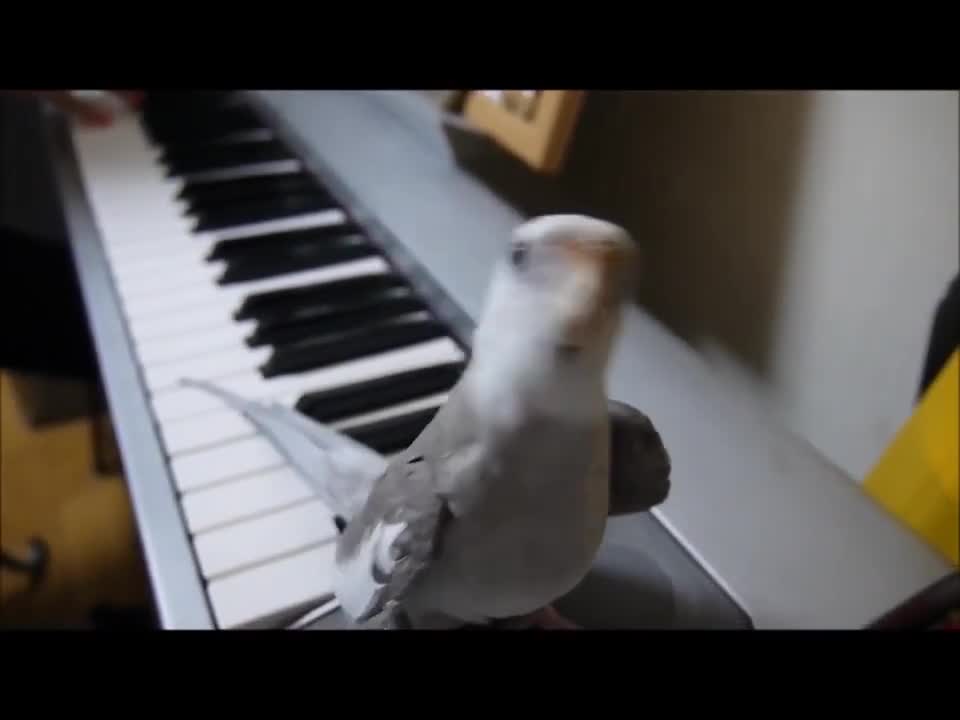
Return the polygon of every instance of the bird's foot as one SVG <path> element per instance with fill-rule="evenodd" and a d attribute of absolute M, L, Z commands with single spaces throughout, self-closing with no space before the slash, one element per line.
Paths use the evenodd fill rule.
<path fill-rule="evenodd" d="M 579 625 L 570 620 L 557 611 L 554 607 L 549 605 L 531 614 L 532 626 L 544 630 L 574 630 L 581 629 Z"/>
<path fill-rule="evenodd" d="M 562 615 L 553 606 L 549 605 L 532 613 L 502 621 L 498 623 L 501 628 L 510 629 L 568 630 L 574 630 L 581 629 L 581 627 Z"/>

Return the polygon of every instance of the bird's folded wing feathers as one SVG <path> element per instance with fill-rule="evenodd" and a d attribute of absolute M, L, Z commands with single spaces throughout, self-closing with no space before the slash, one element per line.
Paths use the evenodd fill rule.
<path fill-rule="evenodd" d="M 339 542 L 337 561 L 339 596 L 345 611 L 362 622 L 382 614 L 389 620 L 396 619 L 390 610 L 394 603 L 403 604 L 424 574 L 435 566 L 435 561 L 443 551 L 446 533 L 461 513 L 467 512 L 474 495 L 481 493 L 489 457 L 476 436 L 477 421 L 459 388 L 454 388 L 445 404 L 406 451 L 395 457 L 353 522 L 349 523 Z"/>
<path fill-rule="evenodd" d="M 437 490 L 434 475 L 435 468 L 430 459 L 421 455 L 405 454 L 393 462 L 376 486 L 361 511 L 347 527 L 339 543 L 336 564 L 338 576 L 338 595 L 343 609 L 357 621 L 363 622 L 389 611 L 394 603 L 403 600 L 406 593 L 437 556 L 442 546 L 444 527 L 452 517 L 446 501 Z"/>
<path fill-rule="evenodd" d="M 665 501 L 670 492 L 670 457 L 656 428 L 648 416 L 635 408 L 621 402 L 610 400 L 608 405 L 611 428 L 610 477 L 610 516 L 647 511 Z"/>
<path fill-rule="evenodd" d="M 247 418 L 271 443 L 301 477 L 311 486 L 318 498 L 328 506 L 332 513 L 350 518 L 357 512 L 379 478 L 388 466 L 384 457 L 342 433 L 313 421 L 291 408 L 244 399 L 209 382 L 184 379 L 182 385 L 211 393 Z"/>

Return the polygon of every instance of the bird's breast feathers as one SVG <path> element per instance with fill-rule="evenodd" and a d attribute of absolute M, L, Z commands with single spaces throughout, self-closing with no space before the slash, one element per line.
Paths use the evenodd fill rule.
<path fill-rule="evenodd" d="M 533 611 L 571 590 L 589 570 L 603 536 L 607 516 L 608 484 L 603 474 L 608 461 L 602 437 L 606 429 L 571 426 L 561 429 L 546 421 L 539 432 L 498 451 L 506 459 L 498 467 L 511 468 L 485 483 L 487 489 L 466 514 L 455 519 L 444 539 L 443 553 L 431 571 L 424 590 L 448 615 L 469 617 L 478 610 L 487 617 L 508 617 Z"/>

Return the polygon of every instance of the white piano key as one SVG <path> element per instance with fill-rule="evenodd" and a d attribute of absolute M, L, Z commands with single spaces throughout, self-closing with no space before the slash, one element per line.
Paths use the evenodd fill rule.
<path fill-rule="evenodd" d="M 256 430 L 249 420 L 232 408 L 223 407 L 193 416 L 161 424 L 160 429 L 167 455 L 173 456 L 241 439 L 255 434 Z M 437 393 L 344 418 L 329 424 L 336 429 L 344 429 L 432 407 L 438 407 L 446 401 L 447 393 Z M 292 397 L 276 399 L 277 404 L 292 408 L 297 400 Z"/>
<path fill-rule="evenodd" d="M 134 226 L 115 225 L 119 237 L 112 243 L 110 250 L 111 257 L 124 258 L 135 256 L 149 256 L 160 258 L 164 250 L 180 251 L 198 243 L 213 243 L 218 241 L 297 230 L 302 230 L 346 223 L 347 217 L 342 209 L 334 208 L 305 212 L 285 217 L 253 222 L 214 230 L 195 231 L 196 218 L 191 215 L 183 215 L 178 201 L 168 201 L 167 212 L 176 219 L 164 220 L 166 214 L 157 220 L 157 226 L 145 231 L 139 230 Z"/>
<path fill-rule="evenodd" d="M 329 424 L 331 428 L 339 430 L 347 430 L 355 427 L 430 408 L 439 408 L 444 404 L 449 396 L 448 393 L 437 393 L 418 398 L 384 408 L 356 415 Z"/>
<path fill-rule="evenodd" d="M 319 621 L 337 611 L 342 607 L 338 599 L 335 597 L 316 607 L 315 607 L 286 626 L 287 630 L 298 630 L 306 628 L 312 624 Z"/>
<path fill-rule="evenodd" d="M 143 247 L 155 246 L 162 252 L 170 250 L 170 242 L 178 237 L 183 241 L 189 238 L 183 218 L 171 200 L 176 187 L 163 181 L 144 144 L 141 130 L 131 119 L 121 119 L 115 126 L 98 135 L 80 131 L 76 135 L 76 145 L 82 159 L 81 167 L 88 180 L 87 187 L 95 217 L 100 228 L 104 247 L 111 262 L 117 257 L 118 247 L 125 244 L 134 252 L 143 252 Z M 179 277 L 180 273 L 165 273 L 171 277 Z M 115 264 L 112 271 L 117 274 Z"/>
<path fill-rule="evenodd" d="M 440 363 L 464 360 L 465 354 L 451 338 L 438 338 L 426 342 L 303 373 L 266 378 L 257 373 L 247 373 L 219 381 L 218 386 L 249 399 L 281 398 L 288 395 L 294 397 L 312 391 L 317 391 Z M 158 421 L 163 424 L 221 407 L 221 401 L 213 395 L 194 388 L 177 388 L 152 397 L 151 402 Z"/>
<path fill-rule="evenodd" d="M 175 271 L 156 271 L 147 275 L 140 274 L 126 275 L 121 271 L 113 271 L 119 293 L 125 300 L 132 297 L 164 295 L 198 287 L 208 287 L 216 283 L 226 267 L 224 260 L 211 263 L 185 263 Z"/>
<path fill-rule="evenodd" d="M 226 444 L 175 457 L 171 461 L 170 466 L 175 484 L 180 491 L 184 492 L 257 472 L 261 472 L 284 465 L 285 460 L 265 437 L 253 436 L 247 438 Z"/>
<path fill-rule="evenodd" d="M 334 590 L 333 579 L 335 543 L 329 542 L 300 553 L 213 581 L 208 586 L 208 593 L 217 623 L 221 629 L 235 629 L 267 627 L 306 611 L 310 606 L 332 598 Z"/>
<path fill-rule="evenodd" d="M 124 243 L 115 242 L 111 245 L 104 244 L 104 251 L 111 269 L 115 269 L 134 259 L 161 258 L 171 257 L 188 249 L 191 245 L 186 241 L 193 240 L 186 229 L 148 235 L 137 233 L 130 233 L 130 242 Z M 128 233 L 112 227 L 108 224 L 103 224 L 102 228 L 115 238 L 126 238 Z"/>
<path fill-rule="evenodd" d="M 323 283 L 354 277 L 385 274 L 390 268 L 382 257 L 370 257 L 342 262 L 322 267 L 300 270 L 255 280 L 219 285 L 211 283 L 164 294 L 125 298 L 125 312 L 130 319 L 174 314 L 189 308 L 218 304 L 226 308 L 228 313 L 236 310 L 243 298 L 253 294 Z"/>
<path fill-rule="evenodd" d="M 125 242 L 139 242 L 168 233 L 177 234 L 190 230 L 189 220 L 181 214 L 169 189 L 160 184 L 152 182 L 145 176 L 144 171 L 151 172 L 150 166 L 145 166 L 138 171 L 132 171 L 127 178 L 128 184 L 121 188 L 114 188 L 109 191 L 112 196 L 119 195 L 123 202 L 109 202 L 102 196 L 99 215 L 101 222 L 116 234 L 105 243 L 110 246 Z M 100 184 L 90 192 L 100 195 L 104 194 L 105 186 Z"/>
<path fill-rule="evenodd" d="M 182 215 L 172 199 L 155 193 L 145 193 L 136 197 L 127 196 L 126 214 L 120 215 L 120 208 L 111 208 L 102 214 L 102 222 L 112 230 L 109 248 L 119 250 L 122 246 L 139 247 L 159 243 L 174 243 L 185 244 L 194 232 L 192 219 Z"/>
<path fill-rule="evenodd" d="M 180 241 L 173 243 L 164 242 L 147 244 L 143 243 L 133 244 L 125 248 L 115 247 L 106 252 L 112 272 L 126 276 L 135 273 L 140 270 L 143 275 L 149 274 L 151 270 L 169 269 L 173 266 L 180 266 L 184 264 L 202 262 L 212 245 L 212 240 L 199 236 L 189 236 L 190 242 Z"/>
<path fill-rule="evenodd" d="M 372 257 L 304 271 L 229 286 L 215 287 L 208 296 L 200 290 L 200 297 L 208 298 L 191 305 L 166 312 L 149 313 L 138 316 L 132 308 L 124 307 L 136 343 L 156 338 L 169 337 L 201 330 L 214 329 L 235 321 L 233 315 L 244 297 L 256 293 L 314 284 L 318 284 L 362 276 L 383 274 L 389 270 L 388 264 L 380 257 Z"/>
<path fill-rule="evenodd" d="M 101 216 L 100 223 L 104 238 L 109 237 L 110 241 L 104 241 L 104 247 L 107 257 L 111 260 L 129 255 L 135 250 L 139 253 L 148 253 L 150 248 L 165 248 L 176 249 L 183 246 L 190 237 L 191 228 L 180 218 L 172 221 L 158 211 L 156 207 L 149 210 L 142 204 L 130 203 L 126 209 L 140 219 L 140 225 L 132 225 L 129 220 L 122 223 L 114 222 L 107 215 Z M 153 203 L 164 203 L 162 199 L 154 198 Z"/>
<path fill-rule="evenodd" d="M 79 137 L 82 150 L 91 150 L 90 157 L 85 158 L 85 166 L 95 166 L 96 184 L 87 183 L 93 192 L 105 187 L 108 193 L 122 192 L 131 198 L 148 191 L 167 192 L 176 186 L 163 176 L 164 172 L 154 157 L 145 150 L 140 138 L 135 137 L 141 131 L 126 119 L 106 132 L 96 136 L 85 133 Z"/>
<path fill-rule="evenodd" d="M 181 382 L 186 379 L 215 381 L 222 378 L 230 378 L 252 370 L 259 374 L 261 369 L 274 354 L 275 348 L 271 346 L 248 347 L 244 342 L 236 345 L 218 349 L 202 355 L 195 356 L 172 362 L 166 362 L 154 365 L 143 365 L 143 372 L 148 390 L 155 395 L 177 389 Z M 225 310 L 224 317 L 228 317 L 229 313 Z M 310 372 L 308 369 L 300 372 Z"/>
<path fill-rule="evenodd" d="M 203 284 L 186 286 L 168 292 L 128 297 L 124 297 L 124 312 L 129 319 L 136 320 L 165 316 L 188 312 L 193 308 L 217 306 L 223 309 L 225 319 L 237 307 L 245 294 L 239 290 L 237 286 L 226 287 L 216 286 L 212 278 Z"/>
<path fill-rule="evenodd" d="M 111 268 L 115 286 L 124 305 L 134 298 L 164 296 L 176 294 L 198 288 L 208 288 L 216 284 L 226 268 L 226 263 L 222 261 L 211 262 L 199 261 L 194 263 L 184 262 L 176 269 L 155 269 L 150 272 L 140 272 L 124 273 L 123 269 Z"/>
<path fill-rule="evenodd" d="M 216 244 L 222 240 L 225 233 L 214 231 L 195 232 L 191 231 L 178 236 L 172 236 L 149 242 L 131 242 L 114 246 L 108 252 L 111 264 L 117 273 L 124 277 L 139 271 L 145 274 L 156 272 L 171 271 L 181 267 L 186 263 L 190 264 L 204 262 L 206 257 Z M 315 214 L 313 223 L 300 229 L 309 229 L 342 225 L 346 227 L 347 218 L 344 212 L 337 208 Z"/>
<path fill-rule="evenodd" d="M 134 340 L 135 344 L 150 340 L 162 338 L 172 338 L 177 336 L 200 331 L 214 330 L 234 321 L 229 310 L 225 310 L 223 305 L 218 304 L 211 306 L 201 306 L 177 313 L 157 317 L 137 318 L 128 318 L 128 325 Z"/>
<path fill-rule="evenodd" d="M 152 198 L 151 203 L 165 203 L 165 215 L 155 207 L 143 211 L 152 223 L 145 230 L 128 219 L 114 221 L 108 216 L 104 223 L 112 228 L 114 238 L 107 248 L 110 258 L 120 260 L 139 257 L 162 258 L 165 251 L 180 252 L 198 244 L 212 244 L 221 240 L 229 240 L 296 230 L 302 230 L 345 223 L 346 214 L 340 208 L 333 208 L 304 212 L 284 217 L 248 222 L 233 226 L 211 230 L 196 230 L 196 217 L 184 214 L 179 201 L 165 201 Z"/>
<path fill-rule="evenodd" d="M 231 408 L 224 408 L 209 411 L 185 418 L 161 424 L 160 428 L 163 444 L 168 455 L 173 456 L 220 444 L 253 435 L 255 430 L 249 420 Z"/>
<path fill-rule="evenodd" d="M 131 167 L 120 169 L 108 166 L 112 159 L 100 157 L 96 158 L 98 177 L 95 186 L 88 186 L 90 194 L 103 202 L 99 215 L 118 229 L 125 231 L 143 229 L 142 216 L 125 214 L 123 209 L 133 207 L 144 210 L 161 222 L 168 222 L 177 218 L 169 212 L 173 198 L 172 187 L 155 178 L 156 165 L 150 160 L 131 157 L 137 152 L 126 148 L 125 152 L 130 156 L 120 161 L 129 163 Z M 158 199 L 165 201 L 151 206 L 150 202 Z M 123 176 L 116 176 L 118 172 Z"/>
<path fill-rule="evenodd" d="M 239 178 L 276 176 L 301 171 L 303 166 L 298 159 L 263 162 L 184 174 L 172 177 L 166 177 L 167 169 L 160 161 L 160 155 L 140 138 L 127 136 L 141 131 L 126 122 L 123 127 L 115 126 L 112 133 L 119 149 L 127 154 L 127 162 L 135 155 L 134 165 L 138 160 L 141 174 L 135 179 L 139 182 L 123 185 L 121 181 L 122 176 L 117 172 L 119 163 L 98 157 L 91 158 L 101 163 L 99 179 L 101 187 L 107 187 L 114 192 L 122 190 L 134 197 L 137 191 L 157 187 L 176 193 L 185 183 L 202 183 Z M 97 155 L 102 155 L 102 147 L 95 147 L 92 141 L 87 146 Z M 152 172 L 144 174 L 143 167 L 150 167 Z M 107 174 L 105 170 L 113 170 L 113 174 Z"/>
<path fill-rule="evenodd" d="M 215 380 L 222 377 L 228 377 L 257 367 L 268 361 L 274 350 L 269 347 L 248 348 L 243 346 L 238 346 L 191 358 L 144 368 L 144 377 L 149 391 L 153 393 L 179 386 L 180 382 L 185 379 L 204 380 Z"/>
<path fill-rule="evenodd" d="M 132 237 L 129 242 L 117 242 L 106 248 L 106 253 L 111 264 L 119 266 L 133 262 L 149 260 L 158 261 L 195 249 L 205 249 L 211 246 L 215 239 L 213 235 L 206 232 L 200 233 L 193 231 L 190 226 L 175 231 L 154 235 L 148 238 Z"/>
<path fill-rule="evenodd" d="M 262 221 L 213 231 L 219 240 L 227 240 L 244 238 L 259 235 L 276 233 L 325 226 L 331 224 L 343 222 L 345 218 L 341 210 L 331 208 L 278 219 Z"/>
<path fill-rule="evenodd" d="M 188 528 L 194 534 L 237 521 L 247 519 L 310 499 L 313 492 L 308 484 L 289 465 L 187 493 L 180 498 Z"/>
<path fill-rule="evenodd" d="M 335 539 L 337 532 L 331 511 L 325 504 L 318 500 L 311 500 L 291 507 L 198 534 L 194 538 L 194 546 L 203 576 L 208 580 L 281 557 Z"/>
<path fill-rule="evenodd" d="M 164 391 L 151 397 L 150 400 L 155 416 L 160 424 L 164 425 L 221 407 L 223 403 L 215 396 L 197 389 L 187 387 Z M 273 388 L 264 389 L 262 376 L 254 371 L 218 381 L 219 387 L 250 399 L 270 396 Z M 272 381 L 278 381 L 283 378 L 277 377 Z"/>
<path fill-rule="evenodd" d="M 166 242 L 139 245 L 126 250 L 115 248 L 105 252 L 111 275 L 115 277 L 121 289 L 125 286 L 137 285 L 142 281 L 156 281 L 161 278 L 172 279 L 185 269 L 203 268 L 210 243 L 200 240 L 187 246 L 175 245 Z"/>
<path fill-rule="evenodd" d="M 88 194 L 101 201 L 104 197 L 116 196 L 117 192 L 131 193 L 136 187 L 155 185 L 160 178 L 160 173 L 146 173 L 143 168 L 156 167 L 155 162 L 145 143 L 142 130 L 137 119 L 132 116 L 118 118 L 110 128 L 74 128 L 73 133 L 74 146 L 80 158 L 79 164 Z"/>
<path fill-rule="evenodd" d="M 131 254 L 135 251 L 146 252 L 150 247 L 179 246 L 185 245 L 187 240 L 196 235 L 188 218 L 180 213 L 171 200 L 159 197 L 154 197 L 138 202 L 128 201 L 128 210 L 134 213 L 122 220 L 106 212 L 102 216 L 101 224 L 110 231 L 110 241 L 104 241 L 104 248 L 110 258 L 121 257 Z"/>
<path fill-rule="evenodd" d="M 147 248 L 140 252 L 114 256 L 111 260 L 111 270 L 120 280 L 124 290 L 139 290 L 144 280 L 162 289 L 166 285 L 181 285 L 176 275 L 185 268 L 204 270 L 204 276 L 213 276 L 220 274 L 206 270 L 205 266 L 216 265 L 222 269 L 225 265 L 225 259 L 210 260 L 209 255 L 219 240 L 214 239 L 193 241 L 187 247 L 155 249 Z"/>
<path fill-rule="evenodd" d="M 188 182 L 209 182 L 243 178 L 248 177 L 285 174 L 302 170 L 302 163 L 296 159 L 283 160 L 254 163 L 226 168 L 185 174 L 181 177 Z"/>
<path fill-rule="evenodd" d="M 242 346 L 245 340 L 256 328 L 256 322 L 252 320 L 227 323 L 215 329 L 171 337 L 163 337 L 135 344 L 136 355 L 141 365 L 150 366 L 176 361 L 234 347 Z"/>
<path fill-rule="evenodd" d="M 117 248 L 108 254 L 112 271 L 125 278 L 131 276 L 147 277 L 155 273 L 182 267 L 186 264 L 202 263 L 212 247 L 214 240 L 197 236 L 192 236 L 189 243 L 178 243 L 173 247 L 166 243 L 159 243 L 155 245 L 132 245 L 122 250 Z"/>

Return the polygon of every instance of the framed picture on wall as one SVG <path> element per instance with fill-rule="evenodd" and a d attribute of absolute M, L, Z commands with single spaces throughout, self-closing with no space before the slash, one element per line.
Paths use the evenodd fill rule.
<path fill-rule="evenodd" d="M 562 169 L 585 96 L 585 91 L 559 90 L 478 90 L 467 93 L 462 112 L 468 121 L 538 172 L 554 173 Z"/>

